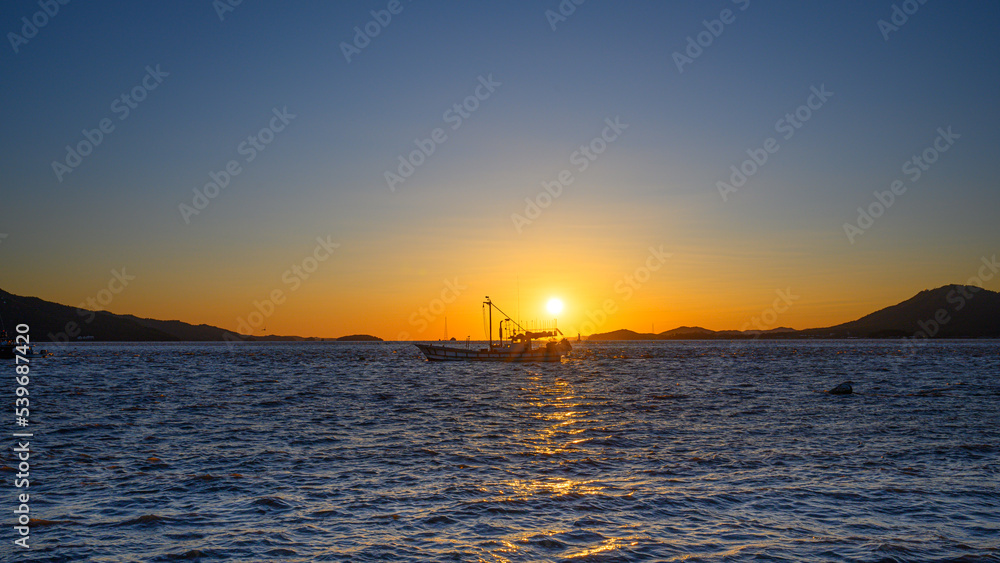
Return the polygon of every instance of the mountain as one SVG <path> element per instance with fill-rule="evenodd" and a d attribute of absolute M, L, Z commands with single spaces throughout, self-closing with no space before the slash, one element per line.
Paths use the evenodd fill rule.
<path fill-rule="evenodd" d="M 689 327 L 685 326 L 655 334 L 649 333 L 637 333 L 630 330 L 622 329 L 606 333 L 590 335 L 587 340 L 601 341 L 620 340 L 718 340 L 729 339 L 776 338 L 785 337 L 799 332 L 786 327 L 781 327 L 764 331 L 756 330 L 748 330 L 744 331 L 734 330 L 715 331 L 699 327 Z"/>
<path fill-rule="evenodd" d="M 162 341 L 179 340 L 179 338 L 150 326 L 139 323 L 137 318 L 120 316 L 105 312 L 93 312 L 46 301 L 33 297 L 22 297 L 0 290 L 0 316 L 8 333 L 14 332 L 14 323 L 23 323 L 29 326 L 32 340 L 37 342 L 46 341 L 68 342 L 77 340 L 77 336 L 92 337 L 96 340 L 115 341 Z"/>
<path fill-rule="evenodd" d="M 625 329 L 620 329 L 608 333 L 596 334 L 588 336 L 586 340 L 653 340 L 658 339 L 656 335 L 649 333 L 637 333 L 633 331 Z"/>
<path fill-rule="evenodd" d="M 658 339 L 674 338 L 693 339 L 697 339 L 699 336 L 706 337 L 716 334 L 716 331 L 714 331 L 700 327 L 691 327 L 683 326 L 671 330 L 662 332 L 657 335 Z"/>
<path fill-rule="evenodd" d="M 817 328 L 798 331 L 784 327 L 763 331 L 714 331 L 699 327 L 681 327 L 656 334 L 621 330 L 589 336 L 587 340 L 637 340 L 704 339 L 853 338 L 921 337 L 936 338 L 1000 338 L 1000 293 L 965 285 L 948 285 L 935 289 L 922 291 L 908 300 L 872 313 L 856 320 L 825 328 Z M 13 333 L 17 322 L 30 325 L 32 339 L 37 342 L 49 341 L 64 342 L 75 341 L 80 337 L 97 341 L 213 341 L 232 340 L 236 335 L 224 329 L 204 324 L 193 325 L 176 320 L 167 321 L 141 318 L 133 315 L 118 315 L 105 311 L 90 311 L 50 302 L 34 297 L 19 296 L 0 290 L 0 317 L 8 334 Z M 270 335 L 238 338 L 249 341 L 293 341 L 326 339 Z M 377 337 L 366 335 L 351 335 L 335 339 L 342 341 L 379 341 Z"/>
<path fill-rule="evenodd" d="M 179 341 L 215 341 L 224 340 L 226 335 L 232 336 L 232 332 L 216 327 L 204 324 L 193 325 L 176 320 L 168 321 L 141 318 L 130 315 L 113 315 L 123 319 L 131 320 L 140 325 L 168 335 Z"/>
<path fill-rule="evenodd" d="M 932 290 L 924 290 L 904 302 L 876 311 L 857 320 L 827 328 L 800 331 L 805 334 L 838 337 L 902 337 L 955 338 L 1000 337 L 1000 294 L 974 286 L 948 285 Z"/>
<path fill-rule="evenodd" d="M 354 335 L 343 336 L 336 339 L 337 341 L 346 342 L 379 342 L 384 341 L 380 338 L 369 335 L 356 334 Z"/>
<path fill-rule="evenodd" d="M 698 327 L 682 327 L 656 334 L 620 330 L 590 336 L 587 340 L 654 340 L 687 339 L 693 340 L 761 338 L 766 339 L 789 338 L 898 338 L 905 337 L 948 338 L 1000 338 L 1000 294 L 979 287 L 953 284 L 930 290 L 924 290 L 908 300 L 880 310 L 853 321 L 825 328 L 817 328 L 798 331 L 784 327 L 761 331 L 714 331 Z"/>
<path fill-rule="evenodd" d="M 81 339 L 100 341 L 176 341 L 199 342 L 232 340 L 236 338 L 247 341 L 284 341 L 325 340 L 320 338 L 306 338 L 295 336 L 240 336 L 221 328 L 204 324 L 193 325 L 176 320 L 167 321 L 141 318 L 133 315 L 119 315 L 104 311 L 90 311 L 50 302 L 34 297 L 19 296 L 0 290 L 0 317 L 8 334 L 13 333 L 17 323 L 28 324 L 33 342 L 69 342 Z M 351 335 L 336 340 L 359 341 L 379 341 L 377 337 L 365 335 Z"/>

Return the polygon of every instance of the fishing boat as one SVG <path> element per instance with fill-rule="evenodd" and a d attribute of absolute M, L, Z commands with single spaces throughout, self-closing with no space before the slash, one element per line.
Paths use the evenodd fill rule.
<path fill-rule="evenodd" d="M 45 349 L 39 349 L 32 345 L 27 346 L 27 353 L 23 355 L 27 357 L 46 357 L 53 356 L 53 353 Z"/>
<path fill-rule="evenodd" d="M 554 338 L 564 335 L 555 326 L 535 332 L 527 330 L 500 310 L 487 296 L 482 305 L 489 315 L 489 341 L 488 348 L 473 349 L 467 344 L 466 348 L 433 344 L 415 344 L 429 361 L 490 361 L 513 362 L 559 362 L 563 356 L 571 351 L 572 347 L 564 336 L 559 342 Z M 498 341 L 493 341 L 492 316 L 493 308 L 505 317 L 499 322 Z M 532 347 L 532 340 L 551 339 L 538 347 Z"/>
<path fill-rule="evenodd" d="M 18 342 L 11 338 L 6 332 L 2 317 L 0 317 L 0 359 L 16 359 L 19 355 L 22 359 L 32 357 L 45 357 L 53 355 L 46 350 L 39 350 L 32 345 Z"/>
<path fill-rule="evenodd" d="M 15 359 L 16 356 L 20 356 L 23 358 L 35 358 L 52 356 L 53 354 L 47 350 L 43 349 L 39 349 L 31 345 L 18 344 L 8 339 L 4 339 L 0 338 L 0 359 Z"/>

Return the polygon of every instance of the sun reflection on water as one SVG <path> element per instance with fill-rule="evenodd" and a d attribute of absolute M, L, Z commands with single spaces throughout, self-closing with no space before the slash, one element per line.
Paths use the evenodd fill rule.
<path fill-rule="evenodd" d="M 571 499 L 575 502 L 590 497 L 597 499 L 593 505 L 616 494 L 614 485 L 586 475 L 543 475 L 557 471 L 561 473 L 588 472 L 595 454 L 594 448 L 587 445 L 591 441 L 608 437 L 605 433 L 607 427 L 595 405 L 604 401 L 590 397 L 585 385 L 576 385 L 566 378 L 529 372 L 525 386 L 520 388 L 519 404 L 526 418 L 535 421 L 509 437 L 518 452 L 525 457 L 525 474 L 536 476 L 526 479 L 517 477 L 493 483 L 490 501 L 500 503 L 529 503 L 534 505 Z M 491 550 L 491 555 L 499 561 L 522 554 L 528 546 L 560 551 L 560 557 L 574 559 L 609 553 L 634 544 L 628 537 L 610 537 L 598 534 L 584 539 L 579 534 L 588 533 L 584 527 L 546 529 L 540 527 L 498 540 L 498 546 Z"/>
<path fill-rule="evenodd" d="M 624 540 L 627 538 L 610 538 L 605 540 L 598 546 L 577 551 L 566 554 L 564 557 L 571 559 L 587 557 L 609 551 L 619 550 L 626 546 L 634 546 L 639 543 L 634 541 L 626 543 Z"/>
<path fill-rule="evenodd" d="M 499 492 L 500 498 L 495 500 L 524 500 L 536 495 L 545 495 L 556 497 L 572 494 L 577 495 L 593 495 L 601 493 L 606 487 L 600 485 L 594 480 L 581 480 L 577 481 L 561 478 L 554 478 L 547 480 L 515 480 L 502 483 L 502 488 Z"/>

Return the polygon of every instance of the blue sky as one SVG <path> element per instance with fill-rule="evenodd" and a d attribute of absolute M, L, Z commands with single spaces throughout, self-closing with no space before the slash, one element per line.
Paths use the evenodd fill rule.
<path fill-rule="evenodd" d="M 274 316 L 271 331 L 333 335 L 360 327 L 388 338 L 413 329 L 409 314 L 435 297 L 444 279 L 459 276 L 471 287 L 455 306 L 477 313 L 482 294 L 513 295 L 512 289 L 566 295 L 568 320 L 612 298 L 614 281 L 641 264 L 648 246 L 668 245 L 675 258 L 603 327 L 694 324 L 731 329 L 768 302 L 773 289 L 795 286 L 807 295 L 782 321 L 800 328 L 844 321 L 929 287 L 966 280 L 981 258 L 997 253 L 1000 162 L 998 4 L 991 2 L 687 2 L 583 2 L 552 30 L 545 11 L 559 12 L 560 2 L 400 2 L 401 11 L 347 63 L 341 49 L 390 2 L 243 2 L 220 18 L 208 0 L 163 3 L 69 2 L 15 52 L 9 36 L 42 9 L 37 1 L 7 1 L 0 22 L 7 39 L 2 52 L 0 167 L 5 201 L 0 214 L 0 288 L 75 305 L 101 288 L 114 267 L 132 267 L 138 281 L 107 307 L 113 311 L 233 326 L 258 296 L 282 285 L 280 273 L 311 251 L 315 237 L 330 235 L 343 244 L 336 256 Z M 629 126 L 533 223 L 518 233 L 511 218 L 570 162 L 570 155 L 616 117 Z M 939 127 L 950 127 L 961 137 L 863 234 L 850 241 L 842 228 L 902 174 L 903 162 L 933 145 Z M 811 86 L 834 92 L 737 192 L 723 201 L 716 185 L 775 132 L 775 122 L 807 102 Z M 179 208 L 232 159 L 243 169 L 209 206 L 186 222 Z M 384 175 L 438 127 L 449 136 L 393 193 Z M 51 165 L 108 117 L 115 127 L 77 168 L 58 181 Z M 267 125 L 276 107 L 296 116 L 251 163 L 237 150 L 243 141 Z M 726 9 L 733 19 L 680 73 L 673 58 Z M 110 108 L 158 65 L 168 76 L 124 119 Z M 454 131 L 443 114 L 475 92 L 481 76 L 500 84 Z M 920 7 L 886 40 L 877 22 L 890 21 L 895 7 Z M 453 310 L 451 328 L 464 331 L 463 311 Z"/>

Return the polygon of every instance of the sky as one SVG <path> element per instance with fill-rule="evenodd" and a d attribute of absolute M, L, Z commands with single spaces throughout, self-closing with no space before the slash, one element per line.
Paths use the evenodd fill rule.
<path fill-rule="evenodd" d="M 117 313 L 214 325 L 245 333 L 333 337 L 364 332 L 386 339 L 431 340 L 448 337 L 483 339 L 482 302 L 487 295 L 508 314 L 538 326 L 554 319 L 544 306 L 553 296 L 564 301 L 557 325 L 568 334 L 700 326 L 711 329 L 821 327 L 846 322 L 946 283 L 972 283 L 1000 291 L 1000 276 L 985 266 L 1000 249 L 1000 35 L 1000 4 L 989 2 L 704 0 L 699 2 L 514 2 L 181 0 L 157 3 L 4 0 L 0 24 L 7 40 L 0 50 L 0 289 L 16 294 Z"/>

